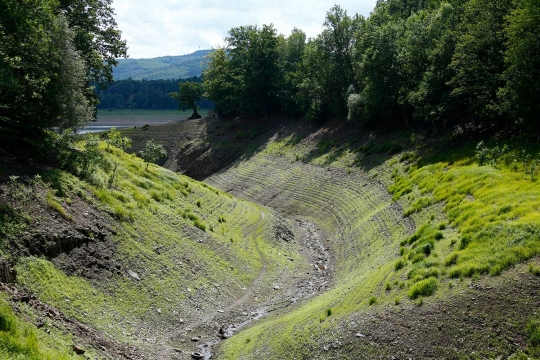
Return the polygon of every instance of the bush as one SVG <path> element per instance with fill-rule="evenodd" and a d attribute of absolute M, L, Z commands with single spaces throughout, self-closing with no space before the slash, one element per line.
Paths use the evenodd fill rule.
<path fill-rule="evenodd" d="M 206 224 L 203 222 L 197 219 L 198 220 L 194 220 L 194 226 L 198 228 L 203 231 L 206 231 Z"/>
<path fill-rule="evenodd" d="M 540 346 L 540 320 L 538 319 L 534 319 L 529 322 L 527 326 L 527 331 L 529 342 L 531 346 L 536 347 Z"/>
<path fill-rule="evenodd" d="M 365 102 L 363 98 L 360 94 L 350 94 L 347 100 L 347 105 L 348 111 L 347 120 L 353 122 L 359 122 L 362 120 L 362 116 L 364 108 L 364 104 Z"/>
<path fill-rule="evenodd" d="M 429 279 L 419 281 L 411 287 L 408 294 L 411 299 L 416 299 L 421 296 L 429 296 L 433 294 L 436 290 L 438 286 L 437 279 L 434 277 L 427 278 Z"/>
<path fill-rule="evenodd" d="M 445 266 L 451 266 L 456 264 L 459 256 L 457 253 L 452 253 L 445 261 Z"/>
<path fill-rule="evenodd" d="M 403 259 L 399 259 L 401 260 L 398 260 L 394 266 L 395 270 L 397 271 L 405 267 L 406 263 Z"/>
<path fill-rule="evenodd" d="M 377 298 L 373 296 L 371 298 L 370 296 L 369 303 L 370 306 L 377 303 Z"/>

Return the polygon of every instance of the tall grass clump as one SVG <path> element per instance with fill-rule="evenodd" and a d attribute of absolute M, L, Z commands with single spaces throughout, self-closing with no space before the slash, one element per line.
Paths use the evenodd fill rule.
<path fill-rule="evenodd" d="M 416 299 L 421 296 L 431 296 L 436 290 L 438 286 L 436 277 L 431 277 L 420 281 L 414 284 L 410 289 L 408 295 L 412 299 Z"/>

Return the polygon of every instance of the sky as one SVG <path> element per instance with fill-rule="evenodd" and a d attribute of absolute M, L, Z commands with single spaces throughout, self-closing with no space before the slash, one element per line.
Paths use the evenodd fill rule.
<path fill-rule="evenodd" d="M 281 0 L 231 0 L 113 0 L 113 6 L 116 11 L 116 19 L 123 38 L 127 41 L 129 58 L 149 58 L 170 55 L 181 55 L 188 54 L 200 49 L 210 49 L 224 44 L 223 40 L 231 28 L 246 25 L 260 25 L 273 23 L 280 34 L 289 35 L 294 26 L 304 31 L 308 37 L 313 37 L 321 32 L 326 13 L 337 1 Z M 338 3 L 350 15 L 358 14 L 368 16 L 375 6 L 376 0 L 344 0 Z"/>

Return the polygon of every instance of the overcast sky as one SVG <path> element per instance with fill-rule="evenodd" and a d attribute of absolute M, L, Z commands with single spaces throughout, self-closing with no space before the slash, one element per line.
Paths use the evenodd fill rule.
<path fill-rule="evenodd" d="M 337 2 L 333 1 L 285 0 L 238 0 L 234 1 L 213 0 L 114 0 L 113 5 L 117 13 L 116 18 L 119 27 L 128 45 L 130 58 L 148 58 L 169 55 L 184 55 L 200 49 L 209 49 L 223 44 L 223 39 L 231 28 L 243 25 L 260 25 L 273 23 L 280 33 L 288 35 L 294 27 L 301 28 L 310 38 L 320 33 L 326 12 Z M 350 15 L 359 14 L 366 16 L 373 10 L 376 0 L 345 0 L 337 3 Z"/>

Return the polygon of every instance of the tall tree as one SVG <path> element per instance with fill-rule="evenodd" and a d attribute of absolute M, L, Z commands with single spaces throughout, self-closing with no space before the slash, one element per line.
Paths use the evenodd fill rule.
<path fill-rule="evenodd" d="M 540 42 L 540 3 L 535 0 L 522 0 L 508 18 L 508 25 L 506 29 L 507 43 L 507 50 L 505 56 L 506 63 L 508 67 L 504 74 L 506 85 L 499 93 L 506 114 L 513 116 L 524 128 L 531 127 L 537 132 L 538 141 L 540 141 Z"/>
<path fill-rule="evenodd" d="M 43 129 L 53 127 L 65 128 L 82 125 L 91 118 L 91 105 L 85 95 L 86 71 L 85 63 L 74 45 L 74 33 L 69 27 L 64 15 L 55 15 L 56 3 L 51 0 L 30 0 L 12 1 L 0 0 L 0 54 L 0 136 L 12 140 L 25 138 L 34 139 L 43 136 Z"/>
<path fill-rule="evenodd" d="M 504 18 L 512 11 L 513 2 L 506 0 L 470 0 L 465 6 L 465 12 L 458 30 L 459 35 L 452 61 L 450 66 L 454 74 L 449 84 L 453 89 L 450 96 L 460 104 L 459 111 L 459 116 L 487 121 L 497 118 L 500 111 L 497 99 L 497 91 L 505 85 L 501 75 L 505 69 L 504 57 L 505 49 Z"/>
<path fill-rule="evenodd" d="M 115 13 L 112 4 L 113 0 L 59 0 L 57 12 L 65 15 L 71 29 L 75 32 L 74 43 L 85 62 L 87 71 L 86 96 L 94 106 L 98 104 L 98 98 L 95 91 L 90 86 L 91 81 L 102 87 L 111 83 L 113 79 L 112 67 L 117 65 L 117 58 L 127 57 L 127 48 L 126 41 L 121 39 L 121 33 L 114 18 Z"/>
<path fill-rule="evenodd" d="M 314 118 L 323 118 L 336 115 L 343 116 L 346 112 L 346 106 L 348 94 L 348 90 L 351 86 L 354 88 L 358 87 L 354 69 L 354 53 L 355 35 L 363 25 L 364 19 L 358 16 L 350 17 L 340 6 L 336 5 L 327 12 L 322 33 L 314 39 L 309 42 L 305 52 L 301 70 L 303 79 L 299 85 L 301 90 L 300 99 L 309 117 Z"/>

